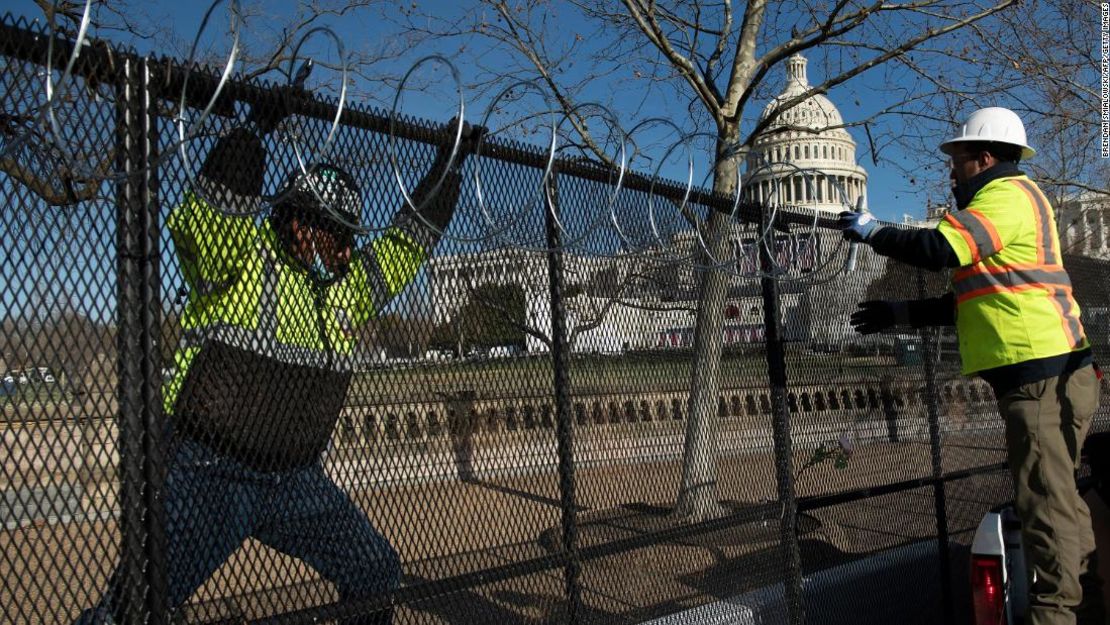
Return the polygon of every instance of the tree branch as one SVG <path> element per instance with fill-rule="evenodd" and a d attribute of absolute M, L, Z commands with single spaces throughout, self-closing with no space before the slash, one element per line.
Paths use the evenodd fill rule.
<path fill-rule="evenodd" d="M 511 312 L 505 307 L 499 303 L 488 299 L 480 295 L 479 291 L 473 281 L 473 277 L 468 275 L 466 278 L 466 286 L 468 294 L 473 300 L 479 302 L 482 306 L 491 310 L 498 314 L 502 319 L 514 327 L 529 335 L 545 344 L 549 350 L 552 348 L 552 340 L 540 330 L 518 320 L 513 318 Z M 524 306 L 527 307 L 527 301 Z"/>
<path fill-rule="evenodd" d="M 715 91 L 715 86 L 711 86 L 690 60 L 675 50 L 663 33 L 653 15 L 653 4 L 646 7 L 641 6 L 642 0 L 621 0 L 639 29 L 648 39 L 668 60 L 691 86 L 712 117 L 720 124 L 722 119 L 721 102 Z"/>
<path fill-rule="evenodd" d="M 755 138 L 777 120 L 778 114 L 815 95 L 825 93 L 832 87 L 840 84 L 872 68 L 892 59 L 900 56 L 926 41 L 960 29 L 988 16 L 998 12 L 1012 5 L 1017 0 L 1002 0 L 1001 2 L 981 12 L 965 17 L 939 29 L 931 28 L 899 45 L 847 71 L 827 80 L 823 83 L 796 96 L 780 102 L 775 111 L 759 122 L 742 143 L 745 146 L 751 146 L 754 142 Z"/>
<path fill-rule="evenodd" d="M 65 184 L 65 190 L 58 190 L 51 184 L 52 180 L 43 179 L 12 158 L 1 158 L 0 163 L 0 169 L 14 180 L 23 185 L 49 205 L 58 207 L 73 205 L 96 197 L 100 182 L 94 181 L 89 181 L 76 190 L 72 184 L 72 178 L 67 176 L 61 176 L 60 180 Z M 112 163 L 115 158 L 111 155 L 100 164 L 97 170 L 102 174 L 106 169 L 106 164 Z"/>

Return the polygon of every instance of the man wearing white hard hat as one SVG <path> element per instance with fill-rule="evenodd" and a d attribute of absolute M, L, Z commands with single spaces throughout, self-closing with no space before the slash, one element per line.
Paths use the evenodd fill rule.
<path fill-rule="evenodd" d="M 941 297 L 911 301 L 865 301 L 850 319 L 859 333 L 868 334 L 897 325 L 956 325 L 964 375 L 979 375 L 993 387 L 1005 425 L 1009 463 L 1031 576 L 1029 624 L 1036 625 L 1104 624 L 1105 614 L 1097 571 L 1089 510 L 1077 491 L 1075 477 L 1082 445 L 1099 402 L 1098 375 L 1061 253 L 1053 209 L 1037 185 L 1018 169 L 1018 163 L 1033 156 L 1021 119 L 1009 109 L 993 107 L 976 110 L 940 150 L 950 157 L 952 186 L 956 206 L 935 229 L 906 230 L 880 226 L 869 214 L 845 211 L 838 222 L 847 240 L 869 244 L 877 253 L 928 270 L 954 269 L 950 291 Z"/>

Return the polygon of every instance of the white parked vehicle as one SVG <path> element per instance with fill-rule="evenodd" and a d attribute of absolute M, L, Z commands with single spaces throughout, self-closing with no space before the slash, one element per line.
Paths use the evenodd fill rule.
<path fill-rule="evenodd" d="M 1012 506 L 1007 504 L 992 509 L 981 521 L 974 536 L 971 551 L 971 586 L 975 625 L 1021 625 L 1025 623 L 1028 610 L 1029 583 L 1020 531 L 1021 525 Z M 1094 497 L 1088 498 L 1096 535 L 1107 531 L 1106 520 L 1100 521 L 1096 512 L 1110 502 L 1107 487 L 1110 483 L 1110 430 L 1090 434 L 1084 444 L 1083 462 L 1091 467 L 1090 475 L 1079 480 L 1078 486 L 1080 494 L 1091 492 Z"/>
<path fill-rule="evenodd" d="M 449 350 L 434 350 L 427 350 L 424 355 L 424 360 L 432 362 L 444 362 L 450 360 L 454 357 L 454 353 Z"/>
<path fill-rule="evenodd" d="M 516 345 L 500 345 L 489 348 L 489 358 L 507 358 L 516 356 L 521 354 L 522 350 Z"/>

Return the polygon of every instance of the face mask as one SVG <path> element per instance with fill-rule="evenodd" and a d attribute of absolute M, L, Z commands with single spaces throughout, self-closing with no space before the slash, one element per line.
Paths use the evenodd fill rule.
<path fill-rule="evenodd" d="M 962 210 L 969 205 L 974 196 L 971 192 L 971 185 L 967 182 L 963 183 L 957 183 L 952 187 L 952 191 L 956 204 L 957 210 Z"/>
<path fill-rule="evenodd" d="M 310 273 L 314 280 L 321 283 L 329 283 L 335 280 L 338 274 L 329 270 L 319 256 L 315 256 L 312 264 L 310 268 Z"/>
<path fill-rule="evenodd" d="M 309 270 L 310 276 L 317 282 L 323 284 L 329 284 L 336 280 L 339 276 L 337 272 L 328 269 L 316 247 L 315 242 L 313 242 L 313 260 Z"/>

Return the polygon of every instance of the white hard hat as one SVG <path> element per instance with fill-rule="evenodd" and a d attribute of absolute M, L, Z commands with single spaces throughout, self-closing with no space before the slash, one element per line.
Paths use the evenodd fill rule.
<path fill-rule="evenodd" d="M 1022 160 L 1030 159 L 1036 151 L 1027 144 L 1026 133 L 1022 122 L 1018 115 L 1009 109 L 998 107 L 987 107 L 974 112 L 960 128 L 957 136 L 941 144 L 939 149 L 946 154 L 952 154 L 958 147 L 958 143 L 975 142 L 992 142 L 1012 145 L 1020 147 Z"/>

